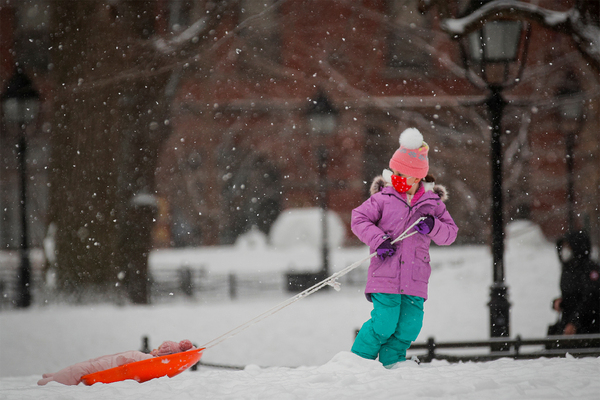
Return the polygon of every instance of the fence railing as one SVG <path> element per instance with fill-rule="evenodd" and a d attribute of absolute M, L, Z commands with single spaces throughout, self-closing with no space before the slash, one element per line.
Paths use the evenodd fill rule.
<path fill-rule="evenodd" d="M 177 269 L 170 268 L 160 269 L 155 268 L 151 270 L 149 280 L 150 298 L 153 303 L 167 302 L 173 299 L 179 300 L 184 299 L 205 301 L 244 298 L 275 295 L 296 291 L 303 287 L 297 285 L 298 280 L 290 281 L 290 275 L 298 276 L 303 274 L 293 274 L 289 271 L 258 273 L 210 273 L 202 268 L 181 267 Z M 117 294 L 113 293 L 109 295 L 100 291 L 87 290 L 77 295 L 67 296 L 58 293 L 39 269 L 33 269 L 32 274 L 31 289 L 33 304 L 39 304 L 51 302 L 68 301 L 76 303 L 113 302 L 121 304 L 128 302 L 125 293 Z M 0 309 L 12 307 L 18 295 L 18 282 L 16 269 L 12 268 L 0 269 Z M 348 286 L 364 286 L 366 279 L 365 274 L 349 274 L 340 279 L 341 283 Z"/>
<path fill-rule="evenodd" d="M 153 270 L 151 274 L 150 283 L 151 296 L 153 300 L 160 300 L 169 297 L 183 297 L 201 299 L 221 299 L 226 298 L 235 299 L 239 297 L 249 297 L 285 291 L 284 273 L 224 273 L 219 274 L 209 273 L 201 269 L 182 268 L 177 270 Z"/>
<path fill-rule="evenodd" d="M 558 336 L 549 336 L 544 338 L 524 339 L 519 336 L 513 339 L 505 338 L 495 338 L 487 340 L 475 341 L 437 342 L 432 337 L 425 343 L 413 343 L 410 348 L 410 354 L 418 357 L 420 361 L 428 362 L 434 360 L 446 360 L 451 362 L 482 361 L 488 361 L 502 358 L 525 359 L 531 359 L 543 357 L 564 357 L 568 354 L 574 357 L 593 356 L 600 357 L 600 334 L 590 334 L 588 335 Z M 492 351 L 496 348 L 503 348 L 505 351 Z M 427 353 L 419 353 L 418 350 L 427 350 Z M 479 352 L 474 352 L 474 349 L 479 349 Z M 443 352 L 443 350 L 450 350 L 450 352 Z M 481 350 L 488 350 L 482 354 Z"/>

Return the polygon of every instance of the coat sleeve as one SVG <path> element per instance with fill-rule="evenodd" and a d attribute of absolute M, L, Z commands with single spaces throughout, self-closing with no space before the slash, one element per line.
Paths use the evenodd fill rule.
<path fill-rule="evenodd" d="M 362 242 L 373 248 L 377 248 L 384 241 L 383 237 L 386 233 L 377 226 L 377 222 L 381 219 L 382 211 L 381 205 L 373 195 L 361 205 L 352 211 L 351 224 L 351 230 Z"/>
<path fill-rule="evenodd" d="M 439 206 L 436 210 L 434 227 L 428 235 L 437 245 L 450 245 L 455 241 L 458 232 L 458 228 L 444 204 L 441 201 Z"/>
<path fill-rule="evenodd" d="M 81 382 L 81 378 L 85 375 L 112 368 L 128 363 L 152 358 L 154 356 L 137 351 L 130 351 L 111 355 L 106 355 L 78 363 L 67 367 L 55 373 L 44 374 L 42 379 L 38 381 L 38 385 L 45 385 L 50 382 L 53 381 L 66 385 L 77 385 Z"/>

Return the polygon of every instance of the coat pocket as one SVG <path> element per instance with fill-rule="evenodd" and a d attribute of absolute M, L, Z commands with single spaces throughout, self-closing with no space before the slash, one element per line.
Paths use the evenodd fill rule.
<path fill-rule="evenodd" d="M 398 264 L 398 260 L 393 258 L 388 258 L 383 261 L 377 259 L 372 265 L 372 269 L 371 276 L 374 277 L 395 278 L 398 276 L 399 272 Z"/>
<path fill-rule="evenodd" d="M 424 249 L 417 249 L 415 256 L 415 261 L 413 265 L 412 278 L 417 281 L 428 282 L 431 274 L 430 260 L 430 256 L 428 251 Z"/>

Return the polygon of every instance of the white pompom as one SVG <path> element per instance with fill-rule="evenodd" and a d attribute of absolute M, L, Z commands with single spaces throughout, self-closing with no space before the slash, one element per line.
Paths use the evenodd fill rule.
<path fill-rule="evenodd" d="M 415 128 L 409 128 L 402 132 L 399 139 L 400 145 L 408 149 L 419 149 L 423 144 L 423 135 Z"/>

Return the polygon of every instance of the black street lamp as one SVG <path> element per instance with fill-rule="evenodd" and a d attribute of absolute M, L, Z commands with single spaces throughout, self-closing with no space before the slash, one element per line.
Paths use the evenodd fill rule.
<path fill-rule="evenodd" d="M 18 158 L 20 177 L 20 208 L 21 230 L 20 259 L 20 266 L 18 272 L 19 283 L 18 287 L 19 293 L 16 302 L 17 307 L 29 307 L 31 303 L 31 270 L 29 258 L 29 253 L 27 213 L 27 172 L 26 168 L 27 146 L 27 140 L 26 131 L 27 125 L 36 119 L 39 107 L 39 93 L 34 89 L 31 81 L 19 67 L 10 79 L 1 97 L 3 118 L 7 125 L 17 126 L 19 133 Z"/>
<path fill-rule="evenodd" d="M 311 135 L 313 134 L 319 136 L 319 143 L 317 155 L 319 180 L 319 194 L 321 213 L 322 211 L 321 223 L 322 239 L 321 237 L 322 262 L 321 275 L 325 277 L 329 276 L 329 253 L 328 234 L 327 211 L 328 206 L 327 201 L 327 185 L 328 151 L 324 141 L 325 138 L 333 133 L 337 127 L 337 120 L 339 113 L 333 106 L 323 91 L 319 91 L 316 97 L 311 100 L 308 108 L 307 115 Z"/>
<path fill-rule="evenodd" d="M 508 337 L 510 333 L 510 306 L 504 272 L 504 234 L 502 172 L 502 145 L 501 141 L 503 112 L 507 103 L 502 95 L 502 91 L 517 84 L 520 80 L 525 63 L 530 27 L 529 23 L 523 35 L 523 22 L 512 20 L 492 20 L 484 22 L 480 29 L 460 37 L 460 45 L 467 76 L 471 80 L 470 74 L 474 74 L 482 79 L 490 94 L 484 102 L 490 116 L 491 124 L 491 147 L 490 152 L 491 160 L 492 204 L 491 211 L 492 233 L 493 283 L 490 289 L 490 337 Z M 508 350 L 508 346 L 500 344 L 491 348 L 496 351 Z M 515 72 L 515 62 L 517 67 Z"/>
<path fill-rule="evenodd" d="M 566 193 L 567 201 L 567 222 L 568 232 L 574 232 L 575 228 L 574 207 L 574 179 L 573 175 L 574 167 L 574 152 L 575 140 L 582 128 L 583 124 L 583 113 L 584 107 L 581 89 L 579 82 L 572 71 L 568 76 L 563 86 L 559 89 L 558 96 L 558 107 L 560 114 L 560 126 L 565 135 L 565 146 L 567 185 Z"/>

